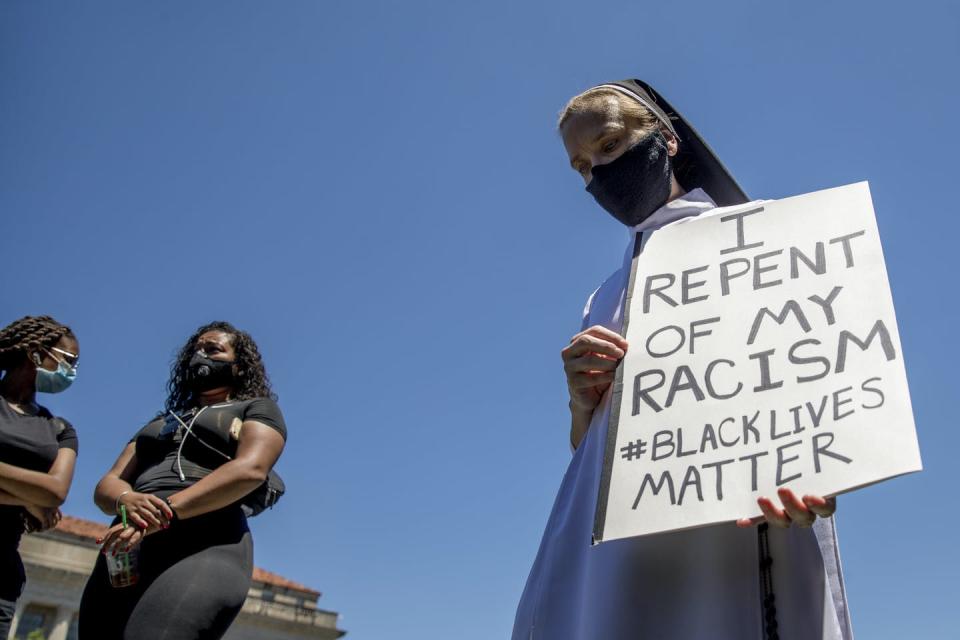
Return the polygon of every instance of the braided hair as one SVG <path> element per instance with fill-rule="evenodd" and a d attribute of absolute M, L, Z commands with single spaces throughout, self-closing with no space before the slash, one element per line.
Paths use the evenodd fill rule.
<path fill-rule="evenodd" d="M 230 397 L 236 400 L 246 400 L 256 398 L 278 399 L 272 390 L 259 349 L 251 336 L 246 332 L 238 329 L 228 322 L 216 321 L 199 327 L 180 349 L 171 367 L 171 374 L 167 385 L 168 395 L 165 407 L 167 411 L 182 412 L 192 408 L 193 393 L 189 385 L 189 363 L 196 350 L 196 344 L 201 335 L 210 331 L 218 331 L 231 335 L 231 342 L 236 355 L 236 372 Z"/>
<path fill-rule="evenodd" d="M 52 347 L 64 336 L 75 338 L 73 331 L 67 326 L 60 323 L 50 316 L 26 316 L 15 321 L 0 330 L 0 371 L 7 371 L 16 366 L 20 357 L 38 349 Z"/>

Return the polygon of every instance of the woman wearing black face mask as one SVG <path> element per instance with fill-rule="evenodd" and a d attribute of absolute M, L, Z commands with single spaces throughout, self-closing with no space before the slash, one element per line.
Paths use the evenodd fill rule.
<path fill-rule="evenodd" d="M 36 402 L 36 392 L 56 393 L 69 387 L 75 377 L 79 350 L 77 340 L 70 328 L 47 316 L 27 316 L 0 330 L 0 412 L 0 638 L 7 638 L 17 601 L 25 582 L 24 569 L 17 549 L 22 532 L 41 530 L 55 526 L 60 517 L 59 506 L 64 502 L 71 483 L 76 459 L 78 442 L 76 432 L 66 420 L 56 417 Z"/>
<path fill-rule="evenodd" d="M 128 527 L 118 518 L 102 540 L 104 547 L 82 597 L 79 625 L 80 637 L 93 640 L 147 640 L 164 638 L 211 640 L 222 637 L 242 606 L 252 579 L 252 542 L 240 501 L 262 484 L 283 450 L 287 432 L 256 345 L 249 335 L 222 321 L 202 326 L 181 349 L 172 370 L 165 410 L 136 434 L 95 489 L 94 501 L 107 515 L 125 514 Z M 121 553 L 136 549 L 140 573 L 135 585 L 117 588 L 111 586 L 104 555 Z"/>
<path fill-rule="evenodd" d="M 775 501 L 765 497 L 757 500 L 766 520 L 755 529 L 749 520 L 723 525 L 615 541 L 590 548 L 610 407 L 609 389 L 618 363 L 630 347 L 619 333 L 636 232 L 649 233 L 677 221 L 746 205 L 748 198 L 692 126 L 649 86 L 635 79 L 599 85 L 573 98 L 563 111 L 558 126 L 572 167 L 578 172 L 597 203 L 632 232 L 626 263 L 590 296 L 580 331 L 562 351 L 570 398 L 570 443 L 576 451 L 560 490 L 516 615 L 513 640 L 624 640 L 636 638 L 709 638 L 713 640 L 848 640 L 852 638 L 832 516 L 836 501 L 781 488 Z"/>

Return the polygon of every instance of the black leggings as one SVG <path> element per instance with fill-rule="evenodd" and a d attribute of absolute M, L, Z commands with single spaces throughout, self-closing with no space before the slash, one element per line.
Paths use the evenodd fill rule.
<path fill-rule="evenodd" d="M 0 544 L 0 640 L 6 640 L 9 632 L 16 607 L 16 602 L 22 592 L 25 582 L 25 576 L 24 567 L 18 551 L 19 539 L 19 533 L 12 535 L 2 529 L 4 523 L 0 522 L 0 534 L 6 534 Z"/>
<path fill-rule="evenodd" d="M 167 530 L 148 536 L 141 545 L 139 558 L 140 578 L 136 585 L 117 589 L 110 585 L 104 556 L 100 555 L 82 596 L 79 617 L 79 639 L 84 640 L 218 640 L 223 636 L 241 609 L 251 583 L 253 564 L 253 544 L 245 519 L 239 508 L 233 507 L 175 523 Z"/>
<path fill-rule="evenodd" d="M 4 640 L 8 637 L 14 615 L 16 608 L 16 602 L 8 600 L 0 599 L 0 639 Z"/>

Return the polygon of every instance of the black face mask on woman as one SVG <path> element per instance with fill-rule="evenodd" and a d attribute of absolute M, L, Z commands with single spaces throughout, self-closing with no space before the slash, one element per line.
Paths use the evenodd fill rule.
<path fill-rule="evenodd" d="M 193 355 L 188 365 L 189 377 L 188 383 L 191 389 L 202 392 L 220 387 L 230 386 L 233 380 L 233 362 L 229 362 L 211 359 L 198 352 Z"/>
<path fill-rule="evenodd" d="M 640 223 L 668 201 L 671 188 L 671 163 L 666 141 L 661 132 L 655 129 L 637 142 L 620 156 L 608 164 L 595 166 L 591 170 L 592 178 L 586 189 L 606 211 L 623 224 L 632 227 Z"/>

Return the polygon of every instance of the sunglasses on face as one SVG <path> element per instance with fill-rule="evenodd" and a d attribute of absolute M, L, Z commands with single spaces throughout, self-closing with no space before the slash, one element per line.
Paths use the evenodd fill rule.
<path fill-rule="evenodd" d="M 62 349 L 55 347 L 51 347 L 44 350 L 56 361 L 59 362 L 63 362 L 74 369 L 78 366 L 79 356 Z M 55 354 L 60 354 L 60 358 Z"/>

